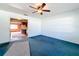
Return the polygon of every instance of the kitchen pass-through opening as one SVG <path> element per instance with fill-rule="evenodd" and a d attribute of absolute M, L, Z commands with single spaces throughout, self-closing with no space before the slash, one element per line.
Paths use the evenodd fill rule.
<path fill-rule="evenodd" d="M 28 20 L 26 19 L 22 19 L 10 18 L 10 35 L 11 41 L 21 40 L 25 39 L 24 40 L 26 39 L 28 35 L 27 30 L 28 24 Z"/>

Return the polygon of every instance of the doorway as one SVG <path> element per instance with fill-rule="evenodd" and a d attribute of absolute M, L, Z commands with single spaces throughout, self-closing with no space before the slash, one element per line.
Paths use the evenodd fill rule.
<path fill-rule="evenodd" d="M 27 33 L 28 21 L 27 19 L 22 19 L 10 18 L 10 35 L 11 41 L 21 40 L 25 39 L 28 35 Z"/>

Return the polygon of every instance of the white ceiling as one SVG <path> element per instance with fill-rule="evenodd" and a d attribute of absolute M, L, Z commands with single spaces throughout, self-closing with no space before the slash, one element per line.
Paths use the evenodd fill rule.
<path fill-rule="evenodd" d="M 3 7 L 4 5 L 6 6 L 6 8 L 11 7 L 11 10 L 10 11 L 12 10 L 13 11 L 12 8 L 16 8 L 14 9 L 14 13 L 15 11 L 19 13 L 20 12 L 21 14 L 24 14 L 24 13 L 27 14 L 28 16 L 38 17 L 38 18 L 45 18 L 49 16 L 55 15 L 59 13 L 66 12 L 66 11 L 71 11 L 71 10 L 74 10 L 79 8 L 79 3 L 47 3 L 48 6 L 48 9 L 50 9 L 51 11 L 50 13 L 44 12 L 44 15 L 40 15 L 36 13 L 32 13 L 35 10 L 29 7 L 30 5 L 33 5 L 34 3 L 10 3 L 5 5 L 5 4 L 3 4 Z M 7 7 L 6 5 L 8 5 Z M 15 9 L 17 9 L 15 10 Z M 1 4 L 0 4 L 1 5 Z M 1 8 L 1 7 L 0 8 Z M 10 8 L 9 8 L 10 9 Z"/>

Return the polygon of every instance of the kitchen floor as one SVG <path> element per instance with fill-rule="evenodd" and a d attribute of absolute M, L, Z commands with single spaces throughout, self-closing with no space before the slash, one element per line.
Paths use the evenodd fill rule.
<path fill-rule="evenodd" d="M 30 56 L 30 53 L 29 44 L 28 40 L 19 40 L 15 41 L 11 43 L 12 45 L 5 54 L 4 56 Z"/>

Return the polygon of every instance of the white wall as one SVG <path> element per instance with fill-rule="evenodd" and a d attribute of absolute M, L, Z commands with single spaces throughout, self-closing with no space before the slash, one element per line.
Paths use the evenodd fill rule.
<path fill-rule="evenodd" d="M 47 18 L 43 20 L 42 21 L 42 34 L 47 36 L 57 38 L 63 40 L 68 41 L 79 44 L 79 10 L 71 10 L 73 11 L 65 12 L 64 12 L 60 14 L 53 16 L 52 14 L 52 16 Z"/>
<path fill-rule="evenodd" d="M 37 18 L 29 17 L 28 26 L 28 36 L 30 37 L 34 36 L 42 34 L 41 33 L 41 20 Z"/>
<path fill-rule="evenodd" d="M 1 11 L 0 12 L 0 43 L 7 42 L 9 41 L 9 19 L 8 15 L 3 15 L 6 14 Z"/>
<path fill-rule="evenodd" d="M 31 17 L 27 17 L 16 13 L 9 12 L 1 10 L 0 11 L 0 43 L 3 43 L 11 41 L 10 40 L 10 34 L 9 30 L 10 26 L 10 18 L 21 18 L 28 19 L 28 31 L 29 37 L 37 35 L 39 35 L 41 30 L 41 21 L 40 21 L 36 18 Z"/>

